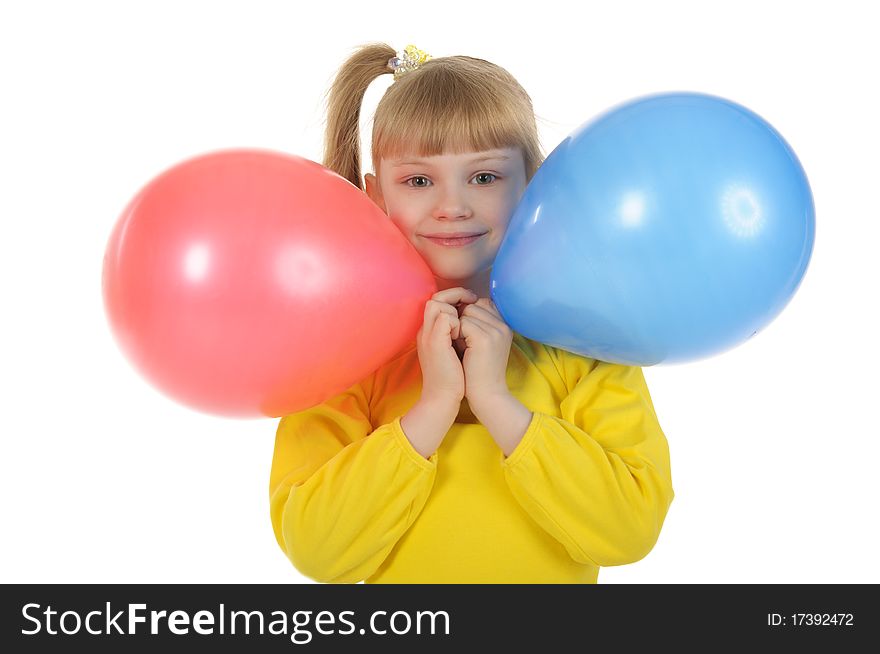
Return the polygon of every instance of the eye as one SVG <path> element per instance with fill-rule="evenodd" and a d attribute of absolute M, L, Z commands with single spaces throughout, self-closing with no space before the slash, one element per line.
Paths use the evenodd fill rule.
<path fill-rule="evenodd" d="M 498 177 L 491 173 L 478 173 L 473 179 L 488 178 L 493 178 L 484 182 L 486 183 L 478 183 L 478 185 L 488 185 Z"/>
<path fill-rule="evenodd" d="M 405 180 L 405 184 L 411 187 L 418 188 L 423 188 L 427 186 L 429 181 L 426 177 L 422 176 L 415 176 Z M 410 183 L 415 181 L 413 180 L 422 180 L 424 183 Z"/>

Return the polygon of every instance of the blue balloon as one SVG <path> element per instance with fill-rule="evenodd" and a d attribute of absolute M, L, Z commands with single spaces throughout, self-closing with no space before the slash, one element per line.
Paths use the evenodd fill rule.
<path fill-rule="evenodd" d="M 706 94 L 676 93 L 650 96 L 625 103 L 576 129 L 547 158 L 529 184 L 515 210 L 492 269 L 491 297 L 512 329 L 534 340 L 603 361 L 641 366 L 692 361 L 733 348 L 757 333 L 782 311 L 800 285 L 812 253 L 815 228 L 814 205 L 807 178 L 793 150 L 770 124 L 743 106 Z"/>

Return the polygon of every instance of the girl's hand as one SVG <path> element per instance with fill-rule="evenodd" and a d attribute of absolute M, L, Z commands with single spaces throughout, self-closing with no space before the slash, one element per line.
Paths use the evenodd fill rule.
<path fill-rule="evenodd" d="M 481 404 L 509 395 L 509 390 L 507 386 L 506 373 L 512 339 L 512 331 L 503 319 L 492 301 L 487 298 L 480 298 L 474 303 L 469 304 L 463 308 L 460 320 L 460 331 L 466 345 L 463 361 L 463 367 L 465 379 L 465 394 L 472 410 L 476 414 Z"/>
<path fill-rule="evenodd" d="M 439 291 L 426 303 L 423 324 L 417 336 L 418 354 L 422 372 L 422 399 L 453 403 L 458 407 L 465 395 L 465 379 L 462 365 L 452 343 L 460 337 L 461 323 L 456 305 L 474 303 L 478 299 L 475 293 L 467 289 L 458 287 Z"/>

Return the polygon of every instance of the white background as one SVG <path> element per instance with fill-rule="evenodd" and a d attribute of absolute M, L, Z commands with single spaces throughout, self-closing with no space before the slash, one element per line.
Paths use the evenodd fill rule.
<path fill-rule="evenodd" d="M 639 563 L 601 570 L 600 583 L 879 582 L 877 366 L 878 158 L 877 21 L 869 19 L 868 3 L 836 2 L 833 9 L 805 2 L 586 2 L 424 2 L 50 2 L 4 3 L 0 16 L 0 279 L 2 283 L 0 457 L 0 579 L 4 582 L 306 582 L 287 561 L 273 538 L 268 511 L 268 478 L 276 420 L 225 420 L 179 406 L 144 382 L 116 347 L 103 312 L 101 262 L 112 226 L 129 198 L 156 173 L 189 156 L 228 147 L 266 147 L 321 160 L 322 97 L 337 67 L 361 42 L 384 41 L 399 49 L 411 42 L 435 56 L 464 54 L 492 60 L 517 77 L 534 100 L 546 153 L 579 124 L 624 100 L 653 92 L 688 90 L 716 94 L 743 104 L 773 124 L 794 148 L 811 180 L 818 225 L 813 259 L 800 290 L 782 314 L 756 337 L 738 348 L 699 362 L 644 370 L 671 450 L 675 498 L 656 548 Z M 390 78 L 371 86 L 363 111 L 368 120 Z"/>

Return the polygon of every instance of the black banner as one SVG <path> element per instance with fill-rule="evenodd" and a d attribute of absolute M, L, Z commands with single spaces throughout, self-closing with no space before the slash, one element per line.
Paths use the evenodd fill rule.
<path fill-rule="evenodd" d="M 877 585 L 517 585 L 360 585 L 2 585 L 2 642 L 4 652 L 63 651 L 116 652 L 133 644 L 163 652 L 188 651 L 201 647 L 233 651 L 339 651 L 341 647 L 379 648 L 383 651 L 437 651 L 468 644 L 517 648 L 570 648 L 655 646 L 666 647 L 754 644 L 851 646 L 874 641 L 880 633 Z"/>

